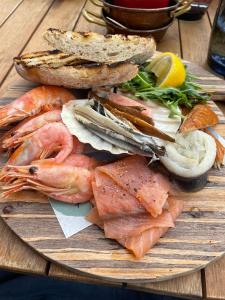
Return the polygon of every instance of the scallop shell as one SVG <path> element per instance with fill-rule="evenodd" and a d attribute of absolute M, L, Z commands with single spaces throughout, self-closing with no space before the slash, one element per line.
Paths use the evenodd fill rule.
<path fill-rule="evenodd" d="M 79 140 L 80 142 L 84 143 L 88 143 L 94 148 L 98 150 L 104 150 L 116 155 L 123 154 L 129 154 L 129 152 L 104 140 L 98 136 L 94 134 L 89 130 L 84 127 L 81 123 L 74 118 L 74 106 L 87 103 L 89 99 L 86 99 L 82 100 L 73 100 L 64 105 L 62 111 L 61 115 L 63 123 L 66 125 L 71 134 L 76 136 Z"/>

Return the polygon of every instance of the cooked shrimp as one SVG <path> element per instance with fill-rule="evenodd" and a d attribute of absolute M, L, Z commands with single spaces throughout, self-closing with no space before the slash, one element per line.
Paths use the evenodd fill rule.
<path fill-rule="evenodd" d="M 10 157 L 7 164 L 16 165 L 26 165 L 31 163 L 32 161 L 46 158 L 50 156 L 54 152 L 58 152 L 56 156 L 51 159 L 58 163 L 59 163 L 65 160 L 69 155 L 73 149 L 73 138 L 68 130 L 65 125 L 60 122 L 54 122 L 45 125 L 34 132 L 30 134 L 23 137 L 18 138 L 19 142 L 23 142 Z"/>
<path fill-rule="evenodd" d="M 73 136 L 73 148 L 72 153 L 75 154 L 79 154 L 84 153 L 86 146 L 85 144 L 79 141 L 77 137 Z"/>
<path fill-rule="evenodd" d="M 42 127 L 47 124 L 54 122 L 58 122 L 61 121 L 61 110 L 52 110 L 50 111 L 49 111 L 34 117 L 28 120 L 29 121 L 24 121 L 20 123 L 15 127 L 10 130 L 3 138 L 2 143 L 2 148 L 4 149 L 8 149 L 13 148 L 17 146 L 21 143 L 20 138 L 29 134 Z"/>
<path fill-rule="evenodd" d="M 79 154 L 70 154 L 72 155 L 68 156 L 64 162 L 65 165 L 74 166 L 84 168 L 90 170 L 95 168 L 100 164 L 96 159 L 89 157 L 85 155 Z"/>
<path fill-rule="evenodd" d="M 93 171 L 82 167 L 78 167 L 73 165 L 69 165 L 65 163 L 56 163 L 55 161 L 45 160 L 38 161 L 31 165 L 25 166 L 7 166 L 2 172 L 1 181 L 2 179 L 2 185 L 1 187 L 3 191 L 1 195 L 4 197 L 8 197 L 13 193 L 24 190 L 31 189 L 39 191 L 57 200 L 72 203 L 88 202 L 93 195 L 91 183 L 93 179 Z"/>
<path fill-rule="evenodd" d="M 42 111 L 46 111 L 51 110 L 55 108 L 61 108 L 63 104 L 75 98 L 74 95 L 64 88 L 60 87 L 52 86 L 42 86 L 35 88 L 25 94 L 17 99 L 13 101 L 9 104 L 0 108 L 0 128 L 14 122 L 22 120 L 30 116 L 35 115 Z"/>

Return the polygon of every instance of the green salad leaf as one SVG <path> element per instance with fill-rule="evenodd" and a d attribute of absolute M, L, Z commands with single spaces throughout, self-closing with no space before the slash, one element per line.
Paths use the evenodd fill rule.
<path fill-rule="evenodd" d="M 170 87 L 165 88 L 161 88 L 156 86 L 156 77 L 152 72 L 146 71 L 144 66 L 141 66 L 137 75 L 131 80 L 122 84 L 120 87 L 123 91 L 128 92 L 132 94 L 136 97 L 146 101 L 150 100 L 158 102 L 166 107 L 170 110 L 170 117 L 181 116 L 182 118 L 182 113 L 180 107 L 184 106 L 188 108 L 192 108 L 195 104 L 200 103 L 206 103 L 210 99 L 210 95 L 203 91 L 202 87 L 194 81 L 198 78 L 187 72 L 186 78 L 184 84 L 178 88 Z"/>

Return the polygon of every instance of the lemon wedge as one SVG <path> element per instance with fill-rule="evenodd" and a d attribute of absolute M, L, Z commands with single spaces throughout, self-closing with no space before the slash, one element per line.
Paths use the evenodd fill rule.
<path fill-rule="evenodd" d="M 186 77 L 186 71 L 183 63 L 179 57 L 173 53 L 169 52 L 166 52 L 161 54 L 154 58 L 151 62 L 146 68 L 147 71 L 150 71 L 154 73 L 157 78 L 157 80 L 156 85 L 160 87 L 177 87 L 181 86 L 184 82 Z"/>

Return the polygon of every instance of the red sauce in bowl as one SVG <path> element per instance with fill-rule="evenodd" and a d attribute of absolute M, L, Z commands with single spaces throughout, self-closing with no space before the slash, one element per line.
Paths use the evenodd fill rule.
<path fill-rule="evenodd" d="M 169 0 L 114 0 L 113 3 L 113 4 L 124 7 L 135 8 L 160 8 L 167 7 L 169 4 Z"/>

